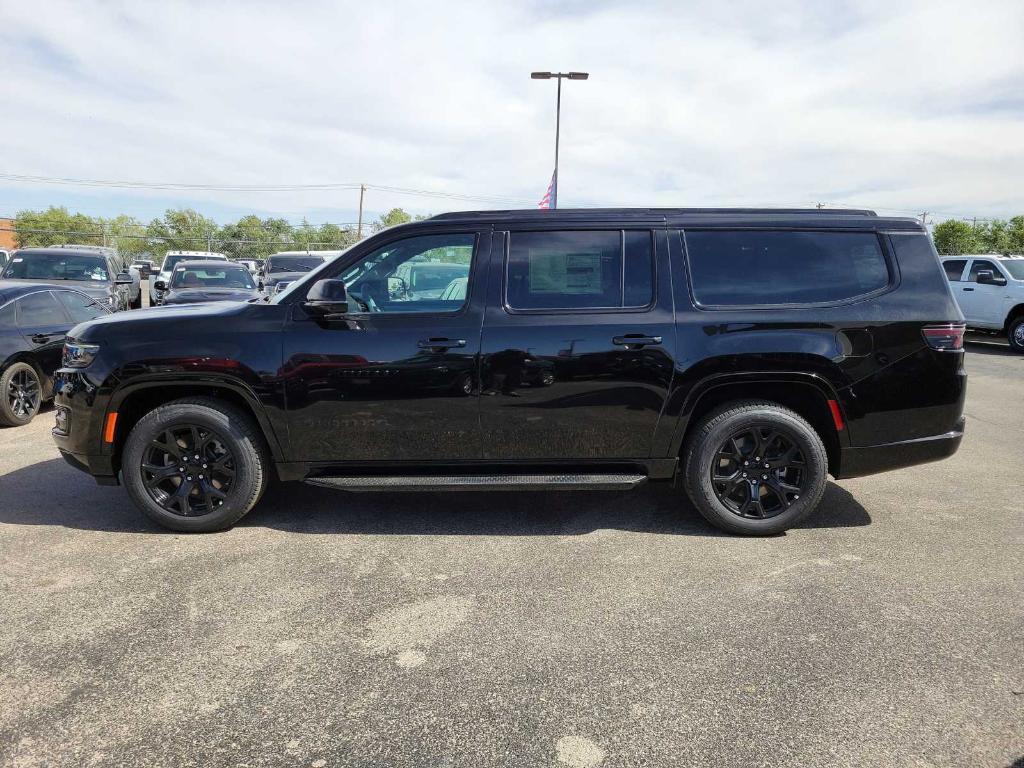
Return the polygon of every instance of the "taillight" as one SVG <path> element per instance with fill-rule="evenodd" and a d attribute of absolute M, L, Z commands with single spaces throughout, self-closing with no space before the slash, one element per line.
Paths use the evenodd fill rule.
<path fill-rule="evenodd" d="M 936 350 L 945 351 L 955 351 L 963 349 L 963 345 L 965 330 L 965 324 L 946 324 L 942 325 L 927 326 L 922 329 L 922 334 L 929 347 Z"/>

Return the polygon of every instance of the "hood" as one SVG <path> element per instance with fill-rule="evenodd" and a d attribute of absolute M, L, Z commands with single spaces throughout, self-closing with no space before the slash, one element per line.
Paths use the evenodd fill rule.
<path fill-rule="evenodd" d="M 7 280 L 22 282 L 29 282 L 49 285 L 54 287 L 71 288 L 86 294 L 93 298 L 100 299 L 105 299 L 113 294 L 111 283 L 104 281 L 99 281 L 89 280 L 85 281 L 75 280 L 41 280 L 39 279 L 23 280 L 16 278 L 4 278 Z"/>
<path fill-rule="evenodd" d="M 166 305 L 222 301 L 246 301 L 260 295 L 256 289 L 221 288 L 182 288 L 178 289 L 172 289 L 164 293 L 163 300 Z"/>
<path fill-rule="evenodd" d="M 137 340 L 164 335 L 171 328 L 178 327 L 192 333 L 211 333 L 221 330 L 233 323 L 234 316 L 252 309 L 253 305 L 244 302 L 223 301 L 153 307 L 125 312 L 116 312 L 75 326 L 68 335 L 80 341 L 98 341 L 111 336 L 124 337 Z M 262 311 L 279 309 L 266 305 Z"/>

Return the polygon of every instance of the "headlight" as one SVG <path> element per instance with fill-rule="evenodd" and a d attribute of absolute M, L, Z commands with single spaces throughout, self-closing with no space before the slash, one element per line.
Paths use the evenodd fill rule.
<path fill-rule="evenodd" d="M 89 366 L 93 361 L 99 350 L 99 345 L 68 342 L 64 346 L 62 360 L 62 366 L 68 368 L 84 368 Z"/>

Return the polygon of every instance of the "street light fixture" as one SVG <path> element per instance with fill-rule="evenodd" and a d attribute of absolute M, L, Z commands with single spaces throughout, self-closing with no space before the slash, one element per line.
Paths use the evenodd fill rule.
<path fill-rule="evenodd" d="M 551 208 L 557 208 L 558 173 L 560 133 L 560 115 L 561 83 L 563 79 L 576 80 L 586 80 L 590 77 L 588 72 L 570 72 L 566 73 L 558 72 L 531 72 L 531 79 L 540 80 L 557 79 L 556 114 L 556 135 L 555 158 L 553 193 L 551 203 Z"/>

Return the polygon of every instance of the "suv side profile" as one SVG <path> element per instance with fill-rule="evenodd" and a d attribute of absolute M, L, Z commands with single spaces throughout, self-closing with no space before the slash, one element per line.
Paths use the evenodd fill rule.
<path fill-rule="evenodd" d="M 954 296 L 965 317 L 967 326 L 973 329 L 1006 334 L 1010 348 L 1019 353 L 1024 353 L 1024 256 L 1018 255 L 978 254 L 942 257 L 942 263 L 947 275 Z"/>
<path fill-rule="evenodd" d="M 301 278 L 288 289 L 264 301 L 173 307 L 96 320 L 72 329 L 57 382 L 55 442 L 66 460 L 106 484 L 123 483 L 139 509 L 163 526 L 187 532 L 230 527 L 254 507 L 272 476 L 344 490 L 627 489 L 648 482 L 679 482 L 703 517 L 727 531 L 751 535 L 778 534 L 810 514 L 821 500 L 829 475 L 844 479 L 941 459 L 957 451 L 964 429 L 963 321 L 927 232 L 913 219 L 879 217 L 867 210 L 606 209 L 453 213 L 385 230 Z M 419 263 L 463 265 L 466 288 L 435 293 L 393 290 L 400 274 Z"/>

